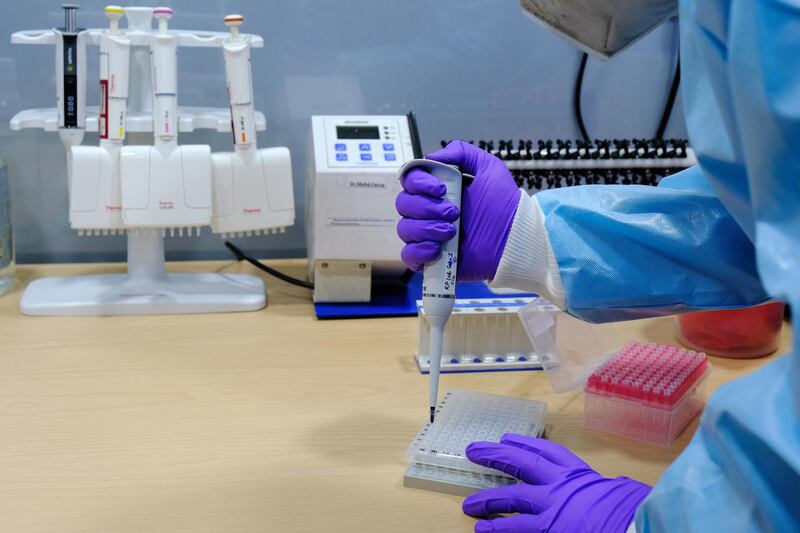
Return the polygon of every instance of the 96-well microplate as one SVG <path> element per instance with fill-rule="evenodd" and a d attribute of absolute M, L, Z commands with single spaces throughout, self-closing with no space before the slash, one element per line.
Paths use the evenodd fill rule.
<path fill-rule="evenodd" d="M 474 491 L 487 486 L 496 486 L 515 482 L 515 479 L 500 472 L 470 462 L 465 453 L 466 446 L 475 441 L 498 441 L 504 433 L 514 433 L 533 436 L 540 436 L 544 429 L 544 417 L 547 406 L 544 402 L 455 389 L 444 396 L 437 407 L 435 422 L 425 424 L 412 442 L 406 454 L 410 464 L 404 485 L 440 491 L 435 485 L 422 486 L 418 483 L 410 482 L 409 477 L 435 481 L 445 474 L 447 485 L 461 485 Z M 444 492 L 458 493 L 450 489 Z"/>
<path fill-rule="evenodd" d="M 517 483 L 516 479 L 498 471 L 494 474 L 477 473 L 437 466 L 418 464 L 411 464 L 404 474 L 403 483 L 405 487 L 425 490 L 461 496 L 467 496 L 483 489 Z"/>

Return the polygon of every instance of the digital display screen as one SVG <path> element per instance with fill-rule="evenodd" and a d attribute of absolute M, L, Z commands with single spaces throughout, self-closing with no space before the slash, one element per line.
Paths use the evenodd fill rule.
<path fill-rule="evenodd" d="M 336 129 L 338 139 L 380 139 L 380 134 L 378 126 L 337 126 Z"/>
<path fill-rule="evenodd" d="M 77 100 L 78 96 L 77 63 L 77 36 L 64 35 L 63 39 L 64 91 L 63 109 L 64 117 L 64 127 L 69 128 L 73 128 L 84 127 L 78 124 L 77 106 L 79 103 Z"/>

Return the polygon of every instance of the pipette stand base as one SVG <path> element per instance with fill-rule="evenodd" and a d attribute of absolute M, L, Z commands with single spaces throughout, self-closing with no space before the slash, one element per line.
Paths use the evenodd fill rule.
<path fill-rule="evenodd" d="M 45 278 L 33 281 L 24 292 L 20 304 L 21 313 L 32 316 L 84 316 L 186 314 L 254 311 L 263 308 L 266 304 L 264 283 L 259 277 L 239 274 L 205 273 L 165 273 L 163 239 L 160 230 L 136 230 L 128 234 L 128 274 L 114 274 Z"/>
<path fill-rule="evenodd" d="M 189 314 L 246 311 L 253 311 L 263 308 L 266 303 L 262 279 L 252 276 L 205 273 L 195 274 L 167 274 L 161 279 L 136 279 L 124 274 L 60 277 L 39 279 L 30 284 L 23 295 L 20 306 L 22 314 L 32 316 L 80 316 Z"/>

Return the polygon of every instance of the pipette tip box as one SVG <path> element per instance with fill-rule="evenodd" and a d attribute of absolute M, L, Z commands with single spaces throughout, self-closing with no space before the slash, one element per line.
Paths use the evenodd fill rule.
<path fill-rule="evenodd" d="M 544 431 L 545 402 L 503 396 L 463 390 L 454 390 L 447 393 L 440 401 L 437 407 L 435 423 L 425 423 L 407 450 L 409 466 L 404 475 L 404 486 L 459 495 L 467 495 L 481 489 L 515 483 L 516 479 L 501 472 L 472 463 L 466 456 L 465 448 L 474 441 L 498 441 L 504 433 L 514 433 L 540 437 Z"/>
<path fill-rule="evenodd" d="M 564 312 L 545 300 L 539 299 L 519 309 L 521 321 L 537 354 L 542 358 L 544 371 L 553 389 L 556 393 L 584 389 L 584 423 L 586 427 L 663 446 L 673 441 L 702 408 L 705 400 L 705 386 L 711 367 L 705 354 L 686 350 L 677 346 L 623 340 L 623 333 L 613 324 L 590 324 Z"/>
<path fill-rule="evenodd" d="M 615 356 L 608 360 L 589 377 L 585 390 L 584 421 L 586 427 L 664 446 L 673 441 L 700 410 L 704 404 L 706 378 L 710 370 L 706 354 L 686 350 L 673 345 L 663 345 L 632 341 L 625 345 Z"/>

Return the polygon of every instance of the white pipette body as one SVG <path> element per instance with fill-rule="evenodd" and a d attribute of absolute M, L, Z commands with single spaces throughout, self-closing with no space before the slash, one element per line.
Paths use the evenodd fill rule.
<path fill-rule="evenodd" d="M 124 33 L 119 30 L 119 19 L 125 14 L 120 6 L 106 6 L 104 11 L 109 21 L 109 28 L 100 35 L 99 45 L 100 49 L 100 98 L 99 129 L 100 145 L 108 148 L 120 145 L 125 141 L 126 116 L 129 85 L 130 55 L 130 40 Z"/>
<path fill-rule="evenodd" d="M 452 239 L 442 243 L 442 252 L 438 259 L 425 265 L 423 269 L 423 287 L 422 291 L 423 307 L 430 326 L 430 360 L 429 393 L 430 419 L 433 423 L 437 402 L 444 328 L 454 308 L 458 259 L 459 237 L 459 221 L 455 221 L 456 233 Z M 416 159 L 408 162 L 401 168 L 400 175 L 404 175 L 412 168 L 420 168 L 437 177 L 446 187 L 445 199 L 453 203 L 460 209 L 463 175 L 457 167 L 425 159 Z"/>
<path fill-rule="evenodd" d="M 156 147 L 163 149 L 166 153 L 177 145 L 177 37 L 168 31 L 168 22 L 173 13 L 169 7 L 159 7 L 154 9 L 153 13 L 158 22 L 158 29 L 151 35 L 151 50 L 152 72 L 154 143 Z"/>
<path fill-rule="evenodd" d="M 253 102 L 253 94 L 250 58 L 250 45 L 249 38 L 239 33 L 239 28 L 243 23 L 243 16 L 236 14 L 225 16 L 224 23 L 231 29 L 231 34 L 223 43 L 226 79 L 229 98 L 234 143 L 237 151 L 243 156 L 245 152 L 254 153 L 257 149 L 255 127 L 255 112 Z"/>

